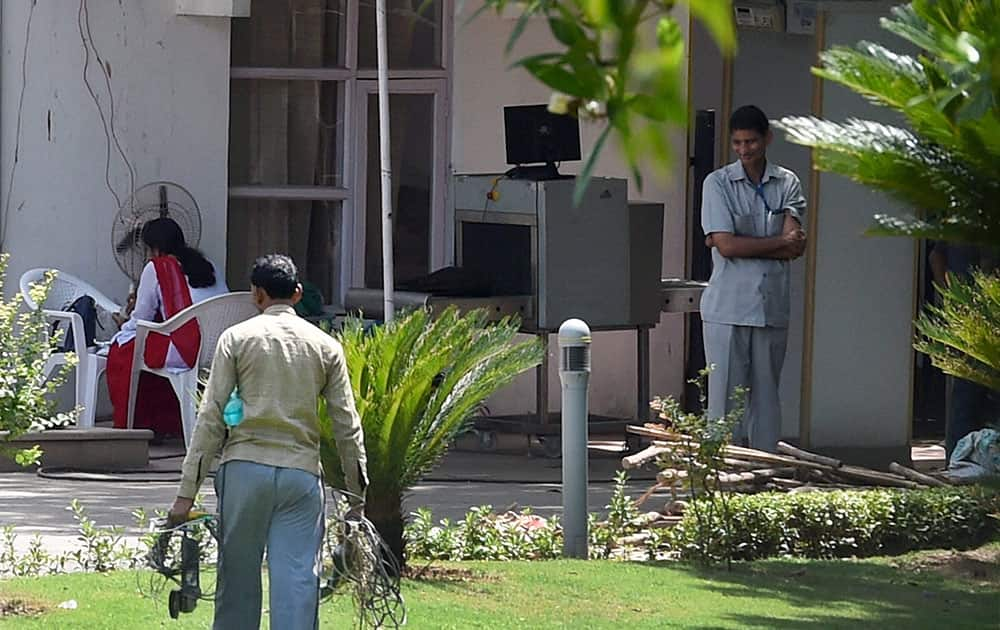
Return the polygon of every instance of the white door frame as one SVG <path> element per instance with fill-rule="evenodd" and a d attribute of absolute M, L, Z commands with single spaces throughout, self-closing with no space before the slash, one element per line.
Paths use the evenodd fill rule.
<path fill-rule="evenodd" d="M 430 219 L 429 272 L 446 266 L 449 248 L 446 242 L 447 235 L 451 233 L 447 226 L 447 193 L 449 142 L 450 129 L 448 112 L 450 105 L 447 78 L 430 78 L 426 79 L 389 79 L 389 94 L 432 94 L 435 99 L 434 139 Z M 376 80 L 359 80 L 355 82 L 352 129 L 354 135 L 353 186 L 355 193 L 345 228 L 345 267 L 350 267 L 348 286 L 363 287 L 365 282 L 367 183 L 367 98 L 378 91 Z"/>

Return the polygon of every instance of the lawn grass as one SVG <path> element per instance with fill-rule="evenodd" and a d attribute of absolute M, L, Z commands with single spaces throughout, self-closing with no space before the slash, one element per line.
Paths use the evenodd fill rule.
<path fill-rule="evenodd" d="M 732 572 L 673 564 L 637 564 L 605 561 L 493 562 L 444 563 L 440 566 L 472 570 L 474 577 L 466 580 L 405 581 L 404 589 L 409 615 L 408 628 L 636 628 L 907 628 L 1000 628 L 1000 590 L 996 583 L 980 583 L 894 568 L 895 558 L 857 561 L 809 561 L 775 560 L 735 565 Z M 123 572 L 107 575 L 79 574 L 0 582 L 0 600 L 21 597 L 51 607 L 48 612 L 32 617 L 0 617 L 0 628 L 42 629 L 209 628 L 212 608 L 208 601 L 175 622 L 167 617 L 165 592 L 157 604 L 136 593 L 136 573 Z M 351 602 L 344 596 L 321 608 L 321 628 L 353 627 Z M 69 598 L 78 601 L 77 610 L 61 610 L 54 607 Z"/>

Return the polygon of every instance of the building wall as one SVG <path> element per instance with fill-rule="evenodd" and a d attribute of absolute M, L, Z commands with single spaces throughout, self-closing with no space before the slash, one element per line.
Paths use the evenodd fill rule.
<path fill-rule="evenodd" d="M 916 244 L 912 239 L 864 237 L 875 213 L 905 214 L 907 210 L 888 197 L 834 174 L 821 174 L 817 235 L 818 240 L 815 286 L 814 347 L 811 368 L 810 443 L 817 447 L 842 447 L 901 450 L 908 445 L 912 423 L 913 375 L 912 322 L 915 314 Z M 873 3 L 830 13 L 827 18 L 827 46 L 852 44 L 859 40 L 878 42 L 902 51 L 902 41 L 879 27 L 878 18 L 888 13 L 890 3 Z M 840 121 L 853 117 L 895 124 L 901 122 L 889 111 L 871 104 L 845 88 L 826 83 L 823 96 L 823 117 Z"/>
<path fill-rule="evenodd" d="M 84 48 L 78 23 L 78 3 L 59 0 L 40 0 L 34 5 L 29 34 L 27 26 L 32 2 L 3 2 L 0 128 L 2 185 L 0 207 L 9 207 L 8 236 L 3 248 L 11 254 L 9 279 L 16 280 L 25 269 L 38 266 L 58 267 L 80 276 L 119 301 L 126 297 L 129 281 L 114 262 L 110 232 L 118 207 L 105 181 L 106 138 L 99 113 L 84 83 Z M 87 0 L 93 42 L 109 67 L 115 107 L 114 128 L 123 149 L 136 172 L 135 185 L 166 179 L 186 187 L 200 206 L 203 230 L 201 248 L 224 269 L 225 244 L 229 98 L 229 19 L 175 16 L 175 3 L 138 0 Z M 109 183 L 124 201 L 131 187 L 126 167 L 112 146 Z M 92 53 L 88 76 L 106 115 L 110 117 L 108 90 Z M 8 196 L 15 144 L 20 146 L 13 183 Z M 16 126 L 22 87 L 21 129 Z M 26 82 L 22 81 L 22 62 L 26 68 Z"/>
<path fill-rule="evenodd" d="M 84 48 L 78 23 L 78 3 L 61 0 L 2 2 L 2 56 L 0 60 L 0 209 L 9 208 L 4 251 L 11 253 L 6 294 L 11 295 L 23 270 L 35 267 L 57 267 L 84 278 L 115 300 L 124 300 L 130 282 L 114 261 L 110 231 L 118 208 L 105 180 L 106 138 L 99 112 L 84 83 Z M 225 269 L 225 248 L 229 99 L 229 19 L 175 16 L 175 2 L 139 0 L 87 0 L 94 44 L 109 68 L 115 108 L 114 127 L 121 146 L 136 172 L 135 185 L 167 179 L 187 188 L 201 208 L 203 251 Z M 109 184 L 124 201 L 130 190 L 128 171 L 112 146 Z M 109 118 L 108 90 L 92 53 L 87 76 Z M 72 377 L 60 394 L 63 407 L 72 403 Z M 98 415 L 110 413 L 105 388 L 101 387 Z M 16 144 L 18 160 L 11 179 Z"/>
<path fill-rule="evenodd" d="M 452 146 L 452 173 L 502 173 L 510 167 L 505 164 L 502 110 L 504 105 L 547 103 L 551 92 L 522 69 L 507 69 L 512 62 L 524 56 L 555 50 L 547 24 L 542 20 L 531 20 L 510 57 L 504 57 L 504 49 L 516 19 L 486 14 L 467 24 L 478 3 L 469 2 L 455 21 Z M 592 413 L 629 418 L 636 410 L 636 377 L 635 334 L 631 332 L 596 333 L 592 350 L 592 373 L 590 399 Z M 685 264 L 685 192 L 686 129 L 674 135 L 677 166 L 668 180 L 651 177 L 648 168 L 644 189 L 640 192 L 631 180 L 629 184 L 630 198 L 665 203 L 663 276 L 683 276 Z M 659 325 L 651 333 L 651 394 L 679 394 L 682 388 L 684 352 L 684 320 L 682 315 L 663 314 Z M 489 402 L 492 414 L 533 413 L 535 401 L 534 372 L 523 375 Z M 628 171 L 614 142 L 609 142 L 594 173 L 601 176 L 627 177 Z M 555 336 L 550 339 L 549 409 L 558 411 L 560 394 Z M 596 124 L 581 126 L 583 155 L 587 153 L 601 130 Z M 561 172 L 578 172 L 583 163 L 562 165 Z"/>

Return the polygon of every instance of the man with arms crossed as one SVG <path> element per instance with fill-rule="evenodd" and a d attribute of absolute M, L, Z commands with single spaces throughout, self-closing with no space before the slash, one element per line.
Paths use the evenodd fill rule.
<path fill-rule="evenodd" d="M 749 441 L 750 447 L 773 452 L 780 437 L 781 419 L 778 386 L 786 348 L 789 313 L 790 261 L 804 254 L 806 239 L 801 223 L 806 205 L 797 175 L 766 160 L 766 150 L 773 138 L 766 115 L 753 105 L 738 108 L 730 117 L 730 142 L 738 160 L 709 174 L 703 185 L 702 225 L 708 247 L 712 247 L 713 271 L 701 302 L 706 364 L 714 367 L 708 377 L 708 417 L 721 418 L 740 402 L 732 400 L 736 387 L 750 388 L 744 418 L 734 431 L 735 442 Z"/>
<path fill-rule="evenodd" d="M 321 476 L 318 396 L 325 398 L 349 491 L 362 497 L 367 485 L 366 462 L 361 425 L 355 406 L 342 347 L 333 338 L 296 314 L 293 307 L 303 294 L 294 263 L 285 255 L 270 255 L 257 259 L 250 275 L 254 299 L 263 314 L 227 329 L 219 339 L 192 442 L 183 463 L 181 485 L 168 518 L 173 523 L 184 521 L 213 459 L 221 450 L 221 464 L 214 479 L 218 502 L 220 542 L 214 624 L 215 630 L 243 630 L 259 628 L 261 613 L 261 561 L 266 547 L 270 580 L 271 627 L 295 630 L 318 628 L 319 567 L 325 517 L 325 494 Z M 244 402 L 243 420 L 228 430 L 221 414 L 235 386 Z"/>

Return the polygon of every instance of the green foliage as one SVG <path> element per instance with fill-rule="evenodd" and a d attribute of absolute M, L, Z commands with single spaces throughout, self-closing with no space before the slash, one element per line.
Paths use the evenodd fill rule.
<path fill-rule="evenodd" d="M 534 560 L 553 559 L 561 556 L 562 537 L 558 519 L 540 519 L 527 510 L 518 513 L 494 514 L 490 505 L 471 508 L 462 521 L 455 522 L 445 519 L 435 525 L 430 510 L 419 508 L 406 528 L 408 557 L 432 560 Z"/>
<path fill-rule="evenodd" d="M 359 320 L 348 320 L 338 337 L 343 345 L 358 413 L 363 424 L 369 479 L 366 513 L 398 555 L 402 555 L 402 528 L 401 495 L 437 463 L 483 401 L 523 372 L 541 362 L 543 349 L 537 340 L 514 342 L 520 324 L 511 318 L 488 324 L 486 311 L 476 310 L 463 315 L 453 306 L 434 316 L 422 308 L 399 315 L 396 319 L 367 333 Z M 320 422 L 323 430 L 321 452 L 327 479 L 335 487 L 343 487 L 343 477 L 329 421 Z M 321 403 L 321 417 L 325 417 L 325 409 Z"/>
<path fill-rule="evenodd" d="M 77 566 L 83 571 L 106 572 L 117 568 L 123 564 L 127 566 L 135 559 L 135 550 L 123 544 L 123 529 L 119 526 L 102 528 L 97 526 L 88 515 L 80 502 L 74 498 L 69 508 L 73 513 L 78 525 L 78 540 L 82 545 L 70 554 Z"/>
<path fill-rule="evenodd" d="M 941 306 L 928 305 L 916 322 L 919 338 L 914 348 L 931 356 L 933 364 L 947 373 L 968 380 L 977 382 L 996 391 L 1000 391 L 1000 275 L 975 272 L 968 281 L 953 277 L 946 287 L 937 287 L 941 300 Z"/>
<path fill-rule="evenodd" d="M 12 449 L 6 444 L 43 423 L 52 422 L 54 402 L 51 397 L 74 364 L 72 355 L 67 364 L 55 370 L 48 379 L 44 379 L 44 369 L 52 351 L 54 340 L 50 338 L 49 325 L 41 309 L 25 309 L 21 292 L 16 292 L 10 300 L 2 297 L 9 255 L 0 253 L 0 430 L 7 433 L 0 438 L 0 453 L 12 458 L 21 465 L 36 463 L 41 453 L 37 446 L 24 450 Z M 39 305 L 44 304 L 54 276 L 48 275 L 45 280 L 30 289 L 32 299 Z"/>
<path fill-rule="evenodd" d="M 813 147 L 816 167 L 841 174 L 885 192 L 915 209 L 913 216 L 876 215 L 869 233 L 955 241 L 986 247 L 1000 248 L 1000 0 L 917 0 L 893 9 L 892 17 L 881 19 L 882 27 L 905 40 L 921 54 L 913 57 L 863 40 L 854 48 L 836 47 L 821 54 L 822 67 L 812 69 L 816 75 L 841 84 L 873 102 L 900 114 L 910 128 L 861 120 L 838 123 L 803 117 L 786 117 L 779 122 L 792 141 Z M 998 306 L 995 281 L 981 275 L 971 284 L 957 284 L 944 290 L 943 308 L 930 307 L 916 324 L 921 336 L 914 345 L 946 372 L 996 388 L 1000 371 L 1000 354 L 997 335 Z"/>
<path fill-rule="evenodd" d="M 96 525 L 80 502 L 74 499 L 68 509 L 73 512 L 77 525 L 77 547 L 63 553 L 53 553 L 45 549 L 41 538 L 37 535 L 32 538 L 26 551 L 19 553 L 16 548 L 17 537 L 12 526 L 5 526 L 0 532 L 0 576 L 37 576 L 45 574 L 57 574 L 71 571 L 98 572 L 135 568 L 142 565 L 151 543 L 144 538 L 138 547 L 125 540 L 122 527 L 103 527 Z M 140 522 L 138 526 L 143 527 L 145 523 Z"/>
<path fill-rule="evenodd" d="M 709 372 L 714 365 L 700 371 L 698 378 L 688 381 L 698 387 L 702 411 L 698 413 L 685 412 L 679 403 L 673 397 L 655 398 L 649 405 L 668 425 L 669 431 L 674 433 L 678 447 L 665 452 L 657 462 L 661 469 L 672 471 L 681 470 L 685 475 L 675 475 L 668 485 L 672 491 L 687 492 L 693 501 L 685 513 L 692 517 L 699 533 L 693 538 L 692 556 L 707 562 L 723 559 L 729 564 L 733 558 L 727 552 L 733 547 L 729 542 L 732 530 L 729 494 L 719 481 L 724 468 L 724 448 L 731 442 L 733 429 L 740 421 L 744 413 L 747 388 L 736 388 L 733 394 L 733 409 L 722 418 L 712 418 L 708 416 L 705 385 Z M 725 553 L 720 558 L 714 554 L 713 549 L 722 549 Z"/>
<path fill-rule="evenodd" d="M 736 47 L 731 2 L 726 0 L 529 0 L 518 2 L 510 0 L 483 0 L 483 8 L 501 13 L 509 6 L 517 6 L 522 12 L 512 31 L 505 52 L 510 54 L 533 16 L 542 16 L 546 19 L 558 51 L 523 58 L 515 63 L 555 92 L 549 108 L 556 113 L 566 113 L 601 124 L 604 128 L 591 152 L 577 181 L 576 199 L 582 195 L 609 134 L 617 135 L 627 162 L 640 189 L 642 185 L 641 167 L 651 163 L 666 172 L 671 163 L 668 127 L 688 124 L 686 87 L 684 83 L 686 61 L 682 28 L 670 11 L 678 4 L 686 4 L 693 15 L 704 23 L 724 51 L 729 52 Z"/>
<path fill-rule="evenodd" d="M 967 2 L 963 0 L 917 0 L 894 9 L 890 18 L 882 18 L 882 26 L 922 52 L 914 57 L 863 40 L 855 48 L 835 47 L 821 54 L 822 67 L 812 69 L 816 75 L 843 85 L 875 103 L 900 113 L 910 129 L 860 119 L 839 123 L 804 117 L 786 117 L 779 122 L 792 141 L 813 147 L 817 168 L 841 174 L 888 193 L 916 210 L 916 216 L 901 217 L 878 214 L 870 233 L 928 238 L 995 246 L 1000 244 L 1000 114 L 1000 1 Z"/>
<path fill-rule="evenodd" d="M 919 549 L 967 547 L 982 543 L 997 531 L 997 522 L 987 516 L 998 509 L 1000 497 L 996 492 L 972 487 L 916 490 L 883 490 L 822 492 L 795 494 L 765 493 L 750 495 L 733 494 L 729 499 L 729 522 L 725 523 L 719 514 L 711 516 L 707 526 L 721 533 L 706 540 L 705 509 L 700 518 L 689 511 L 672 533 L 674 546 L 684 558 L 699 559 L 703 558 L 749 560 L 778 556 L 824 558 L 896 554 Z M 720 535 L 728 527 L 728 534 Z"/>
<path fill-rule="evenodd" d="M 636 533 L 639 529 L 636 523 L 640 515 L 634 501 L 627 496 L 627 488 L 628 476 L 625 471 L 617 471 L 615 479 L 615 486 L 609 504 L 604 507 L 608 512 L 607 520 L 600 522 L 596 514 L 590 514 L 588 526 L 589 542 L 589 557 L 594 558 L 608 558 L 612 557 L 616 549 L 620 547 L 619 542 L 623 537 Z"/>
<path fill-rule="evenodd" d="M 518 513 L 494 514 L 489 506 L 479 506 L 471 509 L 462 520 L 455 523 L 445 518 L 435 525 L 430 510 L 418 508 L 406 529 L 408 543 L 407 552 L 410 557 L 433 560 L 534 560 L 561 558 L 563 541 L 561 525 L 557 515 L 547 519 L 539 518 L 526 509 Z M 623 539 L 642 530 L 642 516 L 627 494 L 628 475 L 620 470 L 616 475 L 614 492 L 607 506 L 607 518 L 601 521 L 597 513 L 588 514 L 589 557 L 593 559 L 625 558 Z M 650 553 L 655 555 L 669 547 L 669 537 L 662 530 L 650 535 Z"/>

